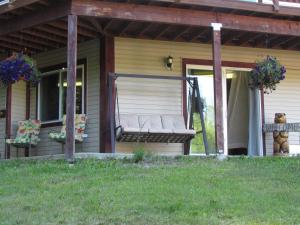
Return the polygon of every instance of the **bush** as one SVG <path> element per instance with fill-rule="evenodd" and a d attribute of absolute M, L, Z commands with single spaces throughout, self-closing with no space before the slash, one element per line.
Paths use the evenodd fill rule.
<path fill-rule="evenodd" d="M 133 152 L 133 161 L 136 163 L 138 163 L 144 160 L 145 158 L 145 150 L 141 148 L 142 149 L 138 149 Z"/>

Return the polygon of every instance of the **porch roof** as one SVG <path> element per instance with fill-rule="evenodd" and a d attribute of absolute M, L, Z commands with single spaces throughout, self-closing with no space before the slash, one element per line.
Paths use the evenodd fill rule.
<path fill-rule="evenodd" d="M 272 5 L 247 2 L 243 2 L 236 0 L 131 0 L 112 0 L 108 1 L 86 0 L 75 0 L 71 1 L 63 0 L 18 0 L 8 5 L 0 6 L 0 23 L 4 25 L 0 26 L 0 47 L 4 53 L 11 50 L 20 51 L 25 49 L 33 54 L 67 46 L 67 14 L 72 13 L 79 15 L 78 32 L 78 41 L 81 42 L 95 38 L 102 34 L 114 36 L 163 40 L 205 43 L 211 43 L 211 28 L 204 23 L 209 24 L 211 20 L 217 19 L 226 23 L 222 32 L 222 44 L 227 45 L 274 48 L 281 49 L 300 50 L 300 33 L 298 34 L 300 26 L 300 8 L 294 7 L 280 7 L 280 11 L 275 11 Z M 149 15 L 148 20 L 146 14 L 140 19 L 133 11 L 138 9 L 142 14 L 156 10 L 161 10 L 160 12 L 170 12 L 164 17 L 152 20 L 156 15 Z M 181 19 L 189 13 L 192 15 L 183 23 Z M 169 22 L 164 19 L 173 13 L 174 17 L 166 19 L 174 20 Z M 111 5 L 115 7 L 110 11 L 107 6 Z M 280 21 L 281 28 L 275 27 Z M 253 20 L 261 23 L 253 25 Z M 232 29 L 235 25 L 238 29 Z M 246 22 L 247 18 L 252 19 Z"/>

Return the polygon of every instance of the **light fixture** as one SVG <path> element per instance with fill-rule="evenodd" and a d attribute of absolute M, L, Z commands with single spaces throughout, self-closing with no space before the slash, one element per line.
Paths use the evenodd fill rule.
<path fill-rule="evenodd" d="M 173 57 L 171 56 L 167 56 L 169 57 L 166 57 L 164 61 L 165 61 L 165 65 L 168 70 L 172 70 L 173 68 Z"/>

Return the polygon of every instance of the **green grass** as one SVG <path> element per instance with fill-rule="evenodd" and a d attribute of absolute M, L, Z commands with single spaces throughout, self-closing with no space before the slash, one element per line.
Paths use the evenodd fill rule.
<path fill-rule="evenodd" d="M 0 224 L 42 225 L 51 224 L 81 224 L 85 225 L 96 224 L 186 224 L 300 224 L 300 158 L 265 158 L 261 159 L 233 158 L 222 162 L 214 159 L 184 158 L 174 159 L 156 159 L 156 161 L 136 164 L 123 161 L 110 160 L 106 161 L 88 160 L 79 161 L 72 168 L 62 161 L 18 161 L 0 162 Z"/>

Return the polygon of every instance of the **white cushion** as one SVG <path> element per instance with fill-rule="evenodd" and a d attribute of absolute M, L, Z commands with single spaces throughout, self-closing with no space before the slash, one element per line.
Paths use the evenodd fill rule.
<path fill-rule="evenodd" d="M 140 129 L 138 128 L 125 127 L 123 128 L 124 132 L 128 133 L 126 132 L 133 133 L 139 133 L 140 131 Z"/>
<path fill-rule="evenodd" d="M 141 129 L 143 130 L 156 129 L 160 130 L 164 128 L 162 126 L 161 117 L 158 115 L 141 115 L 137 118 L 139 118 L 139 124 Z"/>
<path fill-rule="evenodd" d="M 161 134 L 171 134 L 174 132 L 170 129 L 149 129 L 149 133 L 152 134 L 158 133 Z"/>
<path fill-rule="evenodd" d="M 186 128 L 183 116 L 181 115 L 162 115 L 162 124 L 164 129 L 168 129 L 175 130 L 179 129 L 183 130 L 186 129 Z"/>
<path fill-rule="evenodd" d="M 120 117 L 120 126 L 125 129 L 126 128 L 134 128 L 139 130 L 140 129 L 139 127 L 138 116 L 134 114 L 121 114 Z"/>
<path fill-rule="evenodd" d="M 194 130 L 180 129 L 173 129 L 173 133 L 177 134 L 181 134 L 194 135 L 196 134 L 196 131 Z"/>

